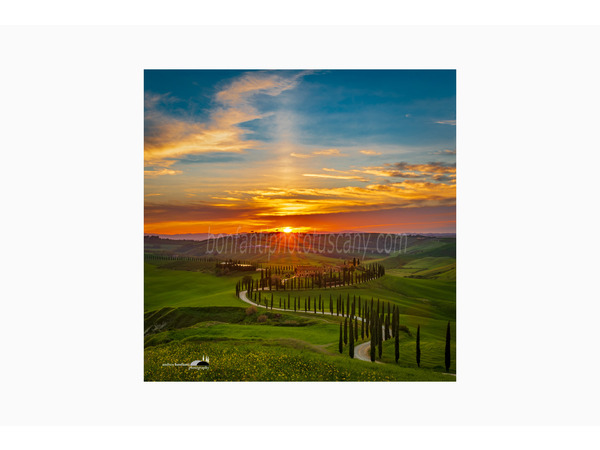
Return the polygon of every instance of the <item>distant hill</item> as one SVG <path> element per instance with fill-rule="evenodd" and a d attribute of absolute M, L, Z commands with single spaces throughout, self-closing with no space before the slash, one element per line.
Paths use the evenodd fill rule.
<path fill-rule="evenodd" d="M 212 257 L 223 260 L 229 258 L 254 262 L 263 262 L 270 261 L 276 264 L 287 264 L 334 263 L 334 260 L 345 260 L 356 258 L 369 260 L 391 257 L 386 263 L 386 267 L 397 267 L 416 257 L 456 257 L 456 238 L 419 235 L 401 235 L 370 233 L 287 234 L 281 233 L 257 233 L 251 234 L 228 235 L 219 239 L 215 238 L 199 240 L 188 236 L 199 238 L 201 234 L 168 236 L 160 235 L 145 236 L 144 241 L 145 253 L 149 255 L 187 257 Z"/>
<path fill-rule="evenodd" d="M 186 240 L 201 241 L 209 238 L 212 235 L 208 233 L 190 233 L 186 234 L 177 234 L 173 235 L 161 234 L 144 234 L 145 237 L 157 236 L 162 239 L 181 240 Z"/>

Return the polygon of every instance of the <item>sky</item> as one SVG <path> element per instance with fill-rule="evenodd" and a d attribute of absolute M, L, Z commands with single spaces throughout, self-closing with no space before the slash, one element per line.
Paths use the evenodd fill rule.
<path fill-rule="evenodd" d="M 456 229 L 456 78 L 454 70 L 308 70 L 285 71 L 146 70 L 144 74 L 144 124 L 145 234 L 226 233 L 282 230 L 328 232 L 350 231 L 400 233 L 454 233 Z"/>

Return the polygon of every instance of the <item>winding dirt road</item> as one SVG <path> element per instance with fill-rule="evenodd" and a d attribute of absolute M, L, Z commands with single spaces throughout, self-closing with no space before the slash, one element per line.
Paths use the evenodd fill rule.
<path fill-rule="evenodd" d="M 355 346 L 355 358 L 360 360 L 369 362 L 371 361 L 370 354 L 370 341 L 368 341 Z M 239 298 L 243 301 L 251 305 L 264 307 L 264 305 L 260 305 L 248 299 L 247 294 L 247 290 L 239 291 Z M 290 312 L 290 309 L 286 309 L 273 307 L 272 310 L 283 311 Z M 325 313 L 320 311 L 314 312 L 314 310 L 306 313 L 318 314 L 325 315 Z M 362 321 L 362 318 L 359 316 L 355 316 L 358 320 Z M 385 364 L 379 361 L 375 361 L 376 363 Z M 264 288 L 260 290 L 265 291 Z M 384 328 L 382 325 L 382 331 Z M 296 311 L 299 312 L 304 312 L 302 311 Z M 272 308 L 268 308 L 269 310 Z"/>
<path fill-rule="evenodd" d="M 356 346 L 355 347 L 355 351 L 354 358 L 364 361 L 371 362 L 370 353 L 370 348 L 371 342 L 367 341 Z M 243 301 L 251 305 L 264 307 L 263 305 L 259 305 L 247 298 L 247 290 L 244 291 L 240 291 L 239 298 Z M 284 311 L 290 312 L 290 309 L 276 308 L 275 307 L 271 310 Z M 308 313 L 325 315 L 325 312 L 317 311 L 317 314 L 313 311 L 307 312 Z M 451 373 L 443 372 L 444 374 L 456 377 L 456 374 Z M 386 364 L 380 361 L 375 361 L 375 363 L 380 364 Z M 362 321 L 362 318 L 360 316 L 356 316 L 357 319 Z M 384 328 L 382 325 L 382 333 L 384 336 Z M 263 287 L 262 291 L 266 291 Z M 302 311 L 296 311 L 299 312 L 304 312 Z"/>

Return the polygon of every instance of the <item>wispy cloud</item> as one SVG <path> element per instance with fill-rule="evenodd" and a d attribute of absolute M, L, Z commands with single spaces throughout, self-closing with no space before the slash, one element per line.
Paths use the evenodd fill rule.
<path fill-rule="evenodd" d="M 436 179 L 435 175 L 444 175 L 447 180 L 455 179 L 456 175 L 456 164 L 447 164 L 440 162 L 431 162 L 423 164 L 411 164 L 404 162 L 388 163 L 378 167 L 368 167 L 361 169 L 353 169 L 353 172 L 361 173 L 383 177 L 387 177 L 411 179 L 428 179 L 432 181 L 440 181 L 442 178 Z"/>
<path fill-rule="evenodd" d="M 332 147 L 331 149 L 327 149 L 314 151 L 310 153 L 290 153 L 290 157 L 291 156 L 298 158 L 309 158 L 317 156 L 348 156 L 342 152 L 338 149 Z"/>
<path fill-rule="evenodd" d="M 411 164 L 404 162 L 399 162 L 397 163 L 391 163 L 385 164 L 385 166 L 392 167 L 398 170 L 409 170 L 421 172 L 426 173 L 456 173 L 456 164 L 448 164 L 441 162 L 430 162 L 422 164 Z"/>
<path fill-rule="evenodd" d="M 145 137 L 144 148 L 146 165 L 168 167 L 173 161 L 187 155 L 222 152 L 239 153 L 260 143 L 246 138 L 248 131 L 238 126 L 245 122 L 266 117 L 256 109 L 253 103 L 254 96 L 258 94 L 276 96 L 289 89 L 293 89 L 307 72 L 300 72 L 291 76 L 268 72 L 252 72 L 243 75 L 215 94 L 214 99 L 216 105 L 210 112 L 210 120 L 206 122 L 197 122 L 192 119 L 186 120 L 167 114 L 162 107 L 174 101 L 168 94 L 159 95 L 146 92 L 145 97 Z"/>
<path fill-rule="evenodd" d="M 456 150 L 446 149 L 442 150 L 439 150 L 435 152 L 432 153 L 435 155 L 456 155 Z"/>
<path fill-rule="evenodd" d="M 212 227 L 230 228 L 237 223 L 243 223 L 245 228 L 269 228 L 275 219 L 290 216 L 321 216 L 329 214 L 343 214 L 401 208 L 412 208 L 454 206 L 456 198 L 456 186 L 452 180 L 433 182 L 422 180 L 403 180 L 389 183 L 375 183 L 364 186 L 346 186 L 330 188 L 321 187 L 309 188 L 271 188 L 225 191 L 223 197 L 213 197 L 215 202 L 205 200 L 182 204 L 172 204 L 146 203 L 145 218 L 149 230 L 153 232 L 170 229 L 189 230 Z M 305 174 L 309 176 L 322 174 Z"/>
<path fill-rule="evenodd" d="M 350 173 L 347 171 L 341 171 L 336 169 L 330 168 L 322 168 L 323 171 L 332 172 L 347 174 Z"/>
<path fill-rule="evenodd" d="M 165 168 L 157 170 L 145 170 L 144 173 L 145 177 L 153 177 L 167 175 L 174 175 L 179 174 L 182 172 L 178 170 L 173 170 Z"/>
<path fill-rule="evenodd" d="M 290 156 L 298 158 L 310 158 L 314 156 L 311 154 L 305 154 L 292 152 L 291 154 L 290 152 Z"/>
<path fill-rule="evenodd" d="M 365 182 L 370 181 L 366 179 L 366 178 L 358 176 L 340 175 L 318 174 L 303 174 L 303 176 L 308 177 L 328 178 L 331 179 L 353 180 L 363 181 Z"/>
<path fill-rule="evenodd" d="M 424 175 L 420 173 L 412 172 L 404 172 L 382 168 L 368 168 L 364 169 L 355 169 L 354 171 L 366 174 L 373 175 L 381 177 L 391 177 L 414 178 L 422 178 Z"/>
<path fill-rule="evenodd" d="M 331 188 L 290 188 L 286 189 L 272 188 L 260 190 L 240 191 L 232 191 L 231 193 L 246 200 L 244 205 L 256 210 L 256 215 L 263 216 L 283 216 L 289 214 L 303 215 L 365 211 L 403 207 L 442 206 L 455 205 L 456 188 L 453 182 L 446 183 L 405 180 L 400 182 L 381 184 L 372 184 L 364 187 L 350 186 Z"/>
<path fill-rule="evenodd" d="M 341 153 L 339 149 L 333 148 L 329 149 L 316 151 L 313 152 L 314 155 L 318 155 L 335 156 L 346 156 L 345 154 Z"/>
<path fill-rule="evenodd" d="M 278 73 L 268 72 L 250 72 L 237 79 L 226 88 L 216 94 L 217 101 L 233 107 L 240 107 L 241 104 L 247 101 L 249 97 L 257 93 L 262 93 L 273 96 L 278 95 L 287 90 L 295 88 L 302 77 L 311 72 L 306 71 L 300 72 L 290 77 L 284 77 Z"/>
<path fill-rule="evenodd" d="M 329 230 L 347 229 L 350 217 L 364 217 L 362 224 L 369 227 L 388 223 L 433 220 L 421 208 L 437 208 L 448 211 L 452 220 L 456 198 L 456 172 L 455 157 L 455 120 L 446 120 L 453 116 L 455 80 L 451 77 L 441 103 L 435 100 L 425 84 L 421 90 L 393 79 L 390 74 L 357 72 L 350 85 L 338 74 L 319 73 L 309 77 L 300 71 L 199 72 L 196 79 L 189 73 L 179 75 L 150 71 L 146 74 L 144 155 L 145 159 L 145 224 L 147 233 L 197 232 L 201 230 L 256 230 L 299 225 Z M 428 122 L 427 130 L 441 123 L 437 133 L 425 133 L 421 122 Z M 367 102 L 356 102 L 357 85 Z M 440 93 L 438 76 L 430 82 Z M 331 108 L 331 104 L 344 104 L 343 110 Z M 407 220 L 405 214 L 418 216 L 419 220 Z M 402 209 L 393 220 L 387 214 Z M 399 71 L 398 80 L 402 79 L 404 72 Z"/>

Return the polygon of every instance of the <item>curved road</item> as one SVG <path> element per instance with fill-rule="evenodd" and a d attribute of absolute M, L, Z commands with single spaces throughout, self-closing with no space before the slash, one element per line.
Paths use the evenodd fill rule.
<path fill-rule="evenodd" d="M 371 362 L 370 353 L 370 341 L 368 341 L 355 346 L 355 358 L 364 361 Z M 239 298 L 243 301 L 251 305 L 256 306 L 264 307 L 264 305 L 260 305 L 248 299 L 247 294 L 247 290 L 239 291 Z M 272 310 L 283 311 L 290 312 L 290 309 L 286 309 L 273 307 Z M 312 312 L 310 313 L 316 314 L 320 314 L 324 315 L 326 313 L 319 311 L 316 313 Z M 359 316 L 355 316 L 359 321 L 363 319 Z M 374 361 L 380 364 L 384 364 L 379 361 Z M 382 330 L 386 329 L 382 325 Z M 262 291 L 266 291 L 263 287 Z M 268 308 L 269 310 L 272 308 Z"/>

